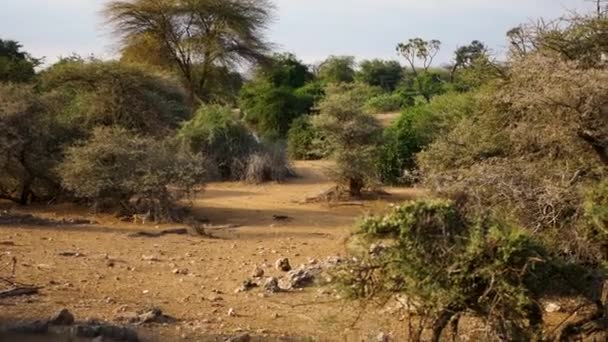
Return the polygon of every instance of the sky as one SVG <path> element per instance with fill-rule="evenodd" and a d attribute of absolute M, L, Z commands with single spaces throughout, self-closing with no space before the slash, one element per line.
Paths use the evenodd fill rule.
<path fill-rule="evenodd" d="M 371 58 L 398 59 L 395 49 L 396 45 L 413 37 L 442 40 L 442 49 L 436 60 L 437 65 L 448 63 L 455 49 L 476 39 L 486 43 L 498 57 L 506 50 L 505 32 L 521 23 L 542 17 L 548 19 L 559 17 L 570 10 L 587 11 L 594 9 L 594 4 L 586 0 L 320 0 L 274 0 L 277 7 L 274 20 L 267 33 L 268 39 L 273 42 L 279 51 L 295 53 L 298 57 L 308 63 L 318 62 L 330 55 L 353 55 L 359 60 Z M 76 53 L 84 56 L 92 54 L 102 58 L 116 57 L 117 45 L 108 27 L 104 26 L 100 12 L 106 0 L 0 0 L 0 38 L 18 40 L 34 57 L 45 57 L 46 64 L 54 62 L 58 57 Z"/>

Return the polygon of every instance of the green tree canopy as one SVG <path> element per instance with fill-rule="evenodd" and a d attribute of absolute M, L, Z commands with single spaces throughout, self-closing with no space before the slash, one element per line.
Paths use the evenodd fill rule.
<path fill-rule="evenodd" d="M 319 65 L 319 78 L 326 83 L 349 83 L 354 81 L 355 75 L 355 58 L 352 56 L 331 56 Z"/>
<path fill-rule="evenodd" d="M 143 51 L 155 56 L 149 58 L 157 64 L 164 65 L 168 63 L 180 74 L 193 99 L 206 100 L 205 91 L 212 67 L 220 65 L 233 67 L 243 62 L 254 62 L 263 60 L 270 47 L 264 38 L 264 31 L 272 17 L 273 7 L 267 0 L 123 0 L 110 2 L 104 10 L 108 21 L 120 36 L 124 51 L 136 56 Z"/>
<path fill-rule="evenodd" d="M 4 40 L 0 39 L 0 82 L 27 82 L 32 80 L 35 75 L 35 68 L 41 64 L 41 60 L 33 58 L 29 53 L 22 51 L 22 45 L 15 41 L 9 40 Z"/>
<path fill-rule="evenodd" d="M 372 86 L 378 86 L 387 91 L 393 91 L 397 86 L 403 77 L 403 67 L 396 61 L 386 61 L 378 59 L 374 59 L 372 60 L 365 60 L 360 63 L 360 70 L 358 71 L 356 76 L 358 80 Z"/>

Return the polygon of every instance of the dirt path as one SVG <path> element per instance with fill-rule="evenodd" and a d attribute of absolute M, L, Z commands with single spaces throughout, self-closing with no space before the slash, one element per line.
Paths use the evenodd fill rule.
<path fill-rule="evenodd" d="M 282 184 L 254 186 L 237 183 L 211 183 L 194 203 L 194 211 L 197 216 L 207 218 L 214 224 L 233 224 L 241 227 L 210 231 L 219 239 L 205 239 L 194 236 L 166 236 L 159 238 L 128 238 L 128 233 L 141 230 L 152 231 L 180 226 L 133 225 L 105 216 L 89 216 L 87 212 L 69 207 L 38 208 L 32 210 L 36 215 L 52 219 L 86 216 L 99 223 L 94 225 L 0 226 L 0 274 L 6 271 L 6 264 L 12 256 L 18 260 L 16 272 L 19 281 L 45 286 L 40 296 L 0 301 L 0 320 L 33 319 L 46 317 L 62 308 L 68 308 L 78 319 L 95 318 L 112 321 L 122 313 L 154 306 L 179 319 L 179 323 L 148 328 L 142 332 L 149 340 L 162 341 L 186 338 L 198 341 L 223 340 L 219 335 L 230 335 L 240 331 L 248 331 L 266 341 L 287 336 L 302 339 L 310 337 L 323 341 L 353 341 L 376 335 L 381 331 L 398 335 L 403 328 L 401 322 L 390 314 L 380 314 L 377 308 L 361 309 L 356 303 L 340 300 L 313 287 L 300 292 L 263 295 L 261 290 L 239 293 L 233 291 L 249 276 L 256 265 L 265 265 L 266 276 L 280 275 L 272 266 L 278 257 L 288 257 L 293 265 L 304 263 L 310 258 L 323 259 L 327 257 L 345 254 L 344 242 L 351 232 L 356 219 L 366 213 L 384 211 L 389 202 L 396 202 L 422 195 L 419 191 L 408 189 L 388 189 L 394 195 L 388 200 L 366 202 L 364 207 L 345 207 L 331 208 L 326 204 L 298 204 L 305 198 L 330 188 L 331 184 L 323 174 L 326 162 L 298 162 L 295 168 L 301 177 Z M 280 224 L 273 220 L 273 215 L 285 215 L 294 219 Z M 80 256 L 59 256 L 64 252 L 79 252 Z M 233 309 L 235 316 L 228 316 L 229 309 Z"/>

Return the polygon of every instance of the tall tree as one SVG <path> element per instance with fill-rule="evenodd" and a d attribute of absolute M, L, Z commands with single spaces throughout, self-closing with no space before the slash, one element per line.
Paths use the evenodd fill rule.
<path fill-rule="evenodd" d="M 452 67 L 450 77 L 452 82 L 454 81 L 454 77 L 456 72 L 459 68 L 466 68 L 472 66 L 477 59 L 487 56 L 487 47 L 481 41 L 475 40 L 468 45 L 460 47 L 455 51 L 454 56 L 454 63 Z"/>
<path fill-rule="evenodd" d="M 358 80 L 372 86 L 378 86 L 387 91 L 393 91 L 397 86 L 403 77 L 403 67 L 396 61 L 388 61 L 377 59 L 365 60 L 360 63 L 360 69 L 356 75 Z"/>
<path fill-rule="evenodd" d="M 28 53 L 21 50 L 22 45 L 15 41 L 9 40 L 4 40 L 0 39 L 0 82 L 29 82 L 35 75 L 35 68 L 41 64 L 42 60 L 34 58 Z"/>
<path fill-rule="evenodd" d="M 204 101 L 206 85 L 213 67 L 218 66 L 233 67 L 244 62 L 254 62 L 263 60 L 271 45 L 265 40 L 264 32 L 272 17 L 274 6 L 267 0 L 120 0 L 110 2 L 105 9 L 105 15 L 108 23 L 114 26 L 116 32 L 121 38 L 122 47 L 126 49 L 135 43 L 143 41 L 159 48 L 150 50 L 160 55 L 158 60 L 163 61 L 168 57 L 175 70 L 180 73 L 193 100 Z"/>
<path fill-rule="evenodd" d="M 350 83 L 354 81 L 355 73 L 355 58 L 352 56 L 331 56 L 319 65 L 319 78 L 327 83 Z"/>
<path fill-rule="evenodd" d="M 433 40 L 427 41 L 420 38 L 412 38 L 406 43 L 399 43 L 397 47 L 397 52 L 404 57 L 410 66 L 415 77 L 419 76 L 417 69 L 417 64 L 423 68 L 424 72 L 428 71 L 428 70 L 439 51 L 442 43 L 438 40 Z"/>

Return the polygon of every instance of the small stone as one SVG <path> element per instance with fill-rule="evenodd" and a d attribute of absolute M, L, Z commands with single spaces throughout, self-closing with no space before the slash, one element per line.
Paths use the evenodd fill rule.
<path fill-rule="evenodd" d="M 287 272 L 291 270 L 292 269 L 288 258 L 281 258 L 277 260 L 275 264 L 276 269 L 280 271 Z"/>
<path fill-rule="evenodd" d="M 142 260 L 146 261 L 155 262 L 159 262 L 160 260 L 159 258 L 153 255 L 143 255 L 142 258 Z"/>
<path fill-rule="evenodd" d="M 185 269 L 183 269 L 176 268 L 172 270 L 172 273 L 178 275 L 187 275 L 189 274 L 189 270 L 184 268 Z"/>
<path fill-rule="evenodd" d="M 75 319 L 74 315 L 68 310 L 67 309 L 63 309 L 59 312 L 49 320 L 50 325 L 65 326 L 71 325 L 74 323 Z"/>
<path fill-rule="evenodd" d="M 227 312 L 228 316 L 233 317 L 237 316 L 236 315 L 236 313 L 234 309 L 235 308 L 229 308 L 228 313 Z"/>
<path fill-rule="evenodd" d="M 281 291 L 280 286 L 279 288 L 279 283 L 278 279 L 274 277 L 270 277 L 265 280 L 264 285 L 264 290 L 270 293 L 277 293 Z"/>
<path fill-rule="evenodd" d="M 560 311 L 561 310 L 561 306 L 555 303 L 550 303 L 545 306 L 545 311 L 548 313 L 555 313 Z"/>

